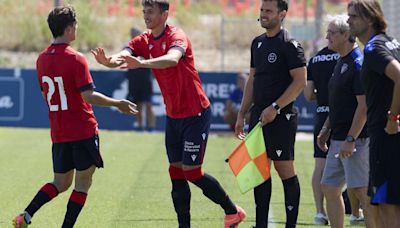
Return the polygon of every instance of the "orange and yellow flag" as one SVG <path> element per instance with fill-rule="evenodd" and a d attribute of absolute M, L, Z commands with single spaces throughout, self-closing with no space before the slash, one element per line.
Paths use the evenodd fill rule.
<path fill-rule="evenodd" d="M 246 137 L 237 147 L 231 154 L 228 158 L 227 161 L 232 171 L 235 176 L 241 193 L 243 194 L 247 192 L 257 186 L 261 184 L 270 177 L 270 165 L 267 154 L 265 146 L 262 128 L 259 122 Z"/>

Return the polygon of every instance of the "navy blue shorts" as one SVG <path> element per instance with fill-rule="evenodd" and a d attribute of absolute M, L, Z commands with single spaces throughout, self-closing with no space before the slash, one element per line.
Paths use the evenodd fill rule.
<path fill-rule="evenodd" d="M 174 119 L 167 116 L 166 121 L 166 147 L 169 163 L 183 162 L 183 164 L 188 166 L 199 165 L 203 163 L 203 161 L 207 143 L 210 125 L 211 115 L 211 111 L 209 107 L 197 115 L 192 117 L 178 119 Z"/>
<path fill-rule="evenodd" d="M 377 130 L 373 130 L 369 129 L 370 141 L 370 169 L 369 190 L 368 192 L 371 197 L 371 202 L 374 204 L 391 204 L 400 205 L 400 177 L 399 173 L 400 155 L 399 151 L 400 145 L 400 133 L 393 135 L 388 135 L 383 129 Z"/>
<path fill-rule="evenodd" d="M 288 113 L 282 113 L 276 116 L 276 118 L 270 123 L 264 126 L 263 127 L 263 131 L 265 144 L 267 151 L 268 157 L 272 160 L 294 160 L 294 149 L 295 139 L 297 128 L 297 113 L 294 109 Z M 255 107 L 254 106 L 251 112 L 250 123 L 250 130 L 259 122 L 259 118 L 263 110 L 263 109 Z"/>
<path fill-rule="evenodd" d="M 100 153 L 99 146 L 99 135 L 95 135 L 91 138 L 77 141 L 69 142 L 57 143 L 53 143 L 52 148 L 53 169 L 54 173 L 65 173 L 73 169 L 80 171 L 86 170 L 93 165 L 100 168 L 104 166 L 102 158 Z"/>

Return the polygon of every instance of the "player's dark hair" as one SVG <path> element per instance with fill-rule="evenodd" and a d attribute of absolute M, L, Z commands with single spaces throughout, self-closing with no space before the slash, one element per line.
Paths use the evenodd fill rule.
<path fill-rule="evenodd" d="M 286 10 L 284 11 L 288 11 L 288 0 L 262 0 L 265 2 L 272 1 L 276 1 L 278 6 L 278 10 L 281 11 Z"/>
<path fill-rule="evenodd" d="M 147 6 L 154 7 L 156 5 L 158 6 L 162 13 L 169 10 L 169 0 L 142 0 L 142 5 L 143 7 Z"/>
<path fill-rule="evenodd" d="M 374 31 L 377 33 L 381 32 L 385 32 L 387 28 L 387 23 L 384 17 L 384 15 L 380 5 L 378 1 L 372 0 L 353 0 L 348 4 L 348 8 L 353 6 L 355 10 L 358 15 L 365 19 L 373 21 L 372 22 Z"/>
<path fill-rule="evenodd" d="M 73 25 L 76 21 L 76 14 L 74 8 L 71 6 L 60 6 L 55 8 L 49 13 L 47 21 L 50 29 L 54 38 L 59 37 L 63 35 L 66 28 L 69 26 Z"/>

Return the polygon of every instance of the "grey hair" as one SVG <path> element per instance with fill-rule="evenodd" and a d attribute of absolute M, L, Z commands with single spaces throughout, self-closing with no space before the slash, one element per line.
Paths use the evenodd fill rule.
<path fill-rule="evenodd" d="M 350 32 L 350 28 L 348 22 L 347 23 L 348 17 L 348 15 L 344 14 L 340 14 L 336 15 L 327 15 L 327 18 L 328 24 L 332 24 L 336 26 L 340 33 Z M 355 37 L 352 35 L 350 35 L 349 41 L 353 43 L 355 42 Z"/>

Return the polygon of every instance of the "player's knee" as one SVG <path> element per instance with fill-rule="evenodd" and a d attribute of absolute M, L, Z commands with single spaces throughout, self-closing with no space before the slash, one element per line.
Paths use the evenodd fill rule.
<path fill-rule="evenodd" d="M 182 168 L 170 165 L 169 168 L 169 172 L 171 180 L 184 180 L 186 179 L 183 171 Z"/>
<path fill-rule="evenodd" d="M 198 167 L 198 168 L 187 170 L 185 170 L 183 171 L 186 178 L 186 180 L 187 180 L 193 183 L 199 180 L 204 176 L 204 171 L 203 173 L 202 167 Z"/>
<path fill-rule="evenodd" d="M 87 193 L 92 184 L 92 178 L 76 178 L 75 183 L 75 191 Z"/>
<path fill-rule="evenodd" d="M 61 193 L 67 191 L 72 184 L 72 180 L 66 179 L 56 179 L 53 181 L 53 185 L 56 186 L 57 189 L 59 193 Z"/>

